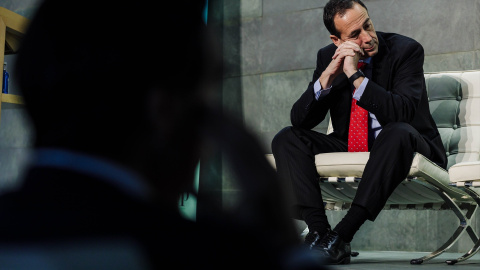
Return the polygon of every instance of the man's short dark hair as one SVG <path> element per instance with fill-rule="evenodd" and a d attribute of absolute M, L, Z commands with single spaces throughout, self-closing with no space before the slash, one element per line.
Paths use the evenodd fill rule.
<path fill-rule="evenodd" d="M 325 5 L 324 10 L 323 19 L 326 27 L 330 34 L 334 35 L 340 38 L 340 34 L 336 28 L 334 21 L 334 17 L 338 14 L 339 16 L 343 16 L 347 10 L 352 8 L 354 3 L 358 3 L 368 11 L 368 10 L 364 3 L 360 0 L 331 0 Z"/>

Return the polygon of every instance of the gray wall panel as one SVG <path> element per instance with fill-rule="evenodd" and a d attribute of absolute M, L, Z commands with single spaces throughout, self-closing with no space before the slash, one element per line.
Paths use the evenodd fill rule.
<path fill-rule="evenodd" d="M 290 109 L 292 105 L 306 89 L 311 76 L 311 70 L 299 70 L 288 72 L 267 74 L 263 76 L 263 97 L 264 109 L 262 117 L 262 131 L 277 131 L 286 126 L 290 126 Z"/>
<path fill-rule="evenodd" d="M 425 56 L 424 71 L 427 72 L 453 71 L 469 70 L 476 69 L 480 69 L 480 63 L 477 61 L 472 61 L 478 57 L 479 51 L 469 51 L 467 52 L 457 52 L 437 55 Z"/>
<path fill-rule="evenodd" d="M 25 111 L 21 105 L 15 105 L 3 103 L 2 107 L 0 125 L 0 149 L 5 148 L 22 148 L 29 147 L 32 143 L 33 136 L 30 124 L 30 120 L 27 116 Z"/>
<path fill-rule="evenodd" d="M 262 131 L 261 127 L 263 110 L 267 110 L 270 108 L 267 108 L 262 100 L 263 96 L 262 89 L 262 80 L 260 75 L 254 75 L 250 76 L 246 76 L 242 77 L 243 93 L 243 109 L 245 118 L 245 125 L 253 132 L 258 133 Z"/>
<path fill-rule="evenodd" d="M 475 46 L 474 42 L 476 38 L 474 35 L 478 28 L 474 23 L 478 18 L 475 7 L 478 1 L 474 0 L 461 0 L 457 1 L 443 0 L 408 0 L 398 1 L 391 0 L 387 1 L 377 2 L 373 5 L 366 4 L 377 31 L 394 32 L 412 37 L 421 43 L 424 47 L 426 55 L 441 54 L 456 51 L 462 52 L 473 50 Z"/>
<path fill-rule="evenodd" d="M 476 51 L 480 50 L 480 16 L 477 15 L 480 14 L 480 1 L 477 0 L 471 8 L 476 16 L 475 15 L 475 20 L 473 21 L 474 29 L 473 37 L 468 36 L 470 37 L 468 38 L 473 38 L 475 42 L 474 46 Z"/>
<path fill-rule="evenodd" d="M 263 49 L 264 45 L 262 41 L 264 37 L 263 35 L 262 20 L 260 19 L 246 19 L 248 20 L 243 20 L 240 28 L 241 46 L 240 45 L 241 58 L 240 56 L 241 66 L 240 71 L 243 76 L 247 75 L 258 74 L 262 73 L 263 69 L 263 64 L 262 59 Z"/>
<path fill-rule="evenodd" d="M 2 147 L 0 153 L 0 192 L 1 193 L 9 189 L 14 187 L 20 183 L 19 180 L 24 174 L 24 169 L 28 162 L 31 157 L 31 153 L 29 148 L 8 148 Z"/>
<path fill-rule="evenodd" d="M 263 3 L 264 15 L 277 14 L 287 13 L 292 12 L 312 9 L 323 7 L 329 1 L 325 0 L 302 0 L 298 1 L 286 0 L 264 0 Z"/>
<path fill-rule="evenodd" d="M 315 67 L 316 55 L 318 49 L 331 42 L 322 21 L 322 9 L 314 9 L 305 11 L 264 17 L 263 28 L 264 37 L 263 40 L 263 49 L 262 60 L 264 68 L 263 72 L 268 73 L 273 72 L 311 68 Z"/>

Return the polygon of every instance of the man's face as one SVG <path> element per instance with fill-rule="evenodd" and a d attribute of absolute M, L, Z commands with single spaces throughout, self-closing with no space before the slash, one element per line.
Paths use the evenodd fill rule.
<path fill-rule="evenodd" d="M 367 58 L 376 55 L 378 52 L 378 38 L 372 22 L 369 17 L 367 10 L 357 3 L 354 3 L 353 7 L 347 10 L 343 16 L 335 15 L 334 22 L 337 30 L 340 34 L 340 39 L 332 34 L 330 37 L 337 47 L 344 42 L 349 41 L 354 42 L 364 50 L 365 56 L 361 58 Z"/>

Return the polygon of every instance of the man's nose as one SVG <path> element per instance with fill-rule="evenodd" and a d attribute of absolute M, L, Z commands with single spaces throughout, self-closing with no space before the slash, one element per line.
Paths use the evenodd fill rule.
<path fill-rule="evenodd" d="M 362 31 L 360 35 L 360 37 L 362 41 L 362 43 L 364 43 L 369 44 L 372 40 L 372 38 L 370 34 L 366 31 Z"/>

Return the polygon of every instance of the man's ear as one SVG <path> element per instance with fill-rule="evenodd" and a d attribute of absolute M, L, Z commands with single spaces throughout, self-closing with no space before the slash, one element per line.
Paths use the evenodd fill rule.
<path fill-rule="evenodd" d="M 330 35 L 330 38 L 334 44 L 338 47 L 342 42 L 338 37 L 334 35 Z"/>

